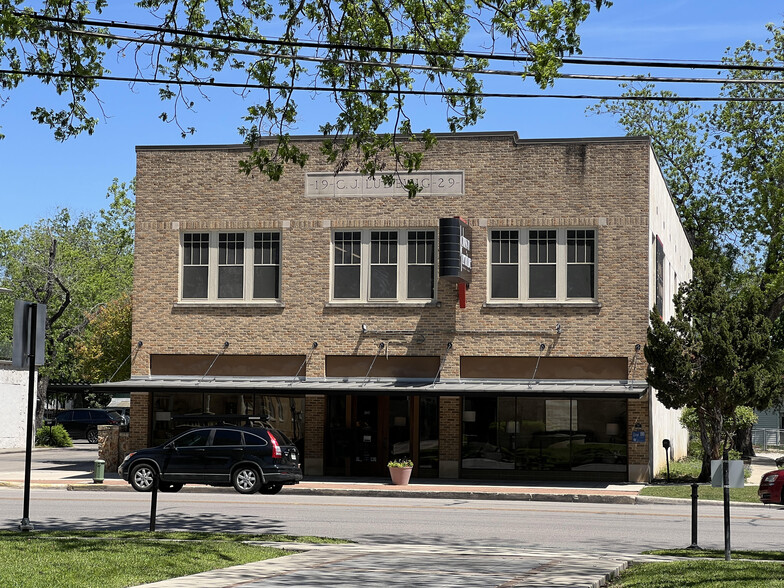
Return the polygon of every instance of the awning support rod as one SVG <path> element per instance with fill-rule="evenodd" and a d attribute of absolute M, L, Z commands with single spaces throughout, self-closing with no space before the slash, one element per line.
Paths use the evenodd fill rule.
<path fill-rule="evenodd" d="M 448 352 L 452 349 L 452 342 L 448 342 L 446 348 L 446 352 L 443 356 L 440 363 L 437 373 L 431 385 L 432 388 L 436 383 L 439 378 L 446 360 Z"/>
<path fill-rule="evenodd" d="M 315 350 L 318 346 L 318 342 L 314 341 L 310 350 L 305 359 L 301 365 L 293 378 L 292 383 L 296 382 L 299 375 L 302 370 L 309 362 Z"/>
<path fill-rule="evenodd" d="M 378 357 L 385 347 L 385 345 L 382 341 L 378 346 L 377 351 L 366 374 L 365 379 L 362 384 L 363 387 L 369 380 L 369 377 L 373 367 Z"/>
<path fill-rule="evenodd" d="M 131 362 L 131 366 L 135 360 L 139 350 L 142 347 L 143 343 L 140 339 L 137 343 L 134 349 L 117 368 L 110 378 L 109 378 L 108 382 L 112 382 L 114 378 L 120 370 L 125 363 L 133 356 L 133 360 Z"/>
<path fill-rule="evenodd" d="M 546 343 L 541 343 L 539 347 L 539 353 L 533 374 L 531 378 L 531 382 L 529 384 L 529 388 L 531 388 L 534 381 L 536 377 L 536 372 L 537 374 L 539 364 L 542 354 L 546 348 Z"/>
<path fill-rule="evenodd" d="M 199 381 L 203 381 L 204 379 L 212 368 L 217 360 L 225 351 L 229 346 L 229 342 L 225 340 L 223 347 L 213 360 L 212 362 Z"/>
<path fill-rule="evenodd" d="M 631 377 L 629 381 L 629 388 L 632 388 L 633 386 L 637 363 L 638 355 L 642 346 L 639 343 L 635 345 L 635 352 L 633 357 L 632 364 Z"/>

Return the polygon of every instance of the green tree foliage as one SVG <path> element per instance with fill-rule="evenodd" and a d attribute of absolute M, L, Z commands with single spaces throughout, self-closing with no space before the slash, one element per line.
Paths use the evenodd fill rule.
<path fill-rule="evenodd" d="M 695 103 L 667 101 L 677 95 L 667 91 L 656 92 L 650 83 L 641 87 L 627 86 L 624 94 L 629 100 L 603 101 L 591 110 L 616 116 L 630 135 L 650 135 L 679 213 L 695 245 L 695 256 L 724 258 L 727 272 L 734 264 L 743 269 L 743 276 L 728 275 L 728 279 L 752 280 L 758 283 L 768 301 L 764 311 L 773 321 L 784 311 L 784 104 L 769 99 L 780 98 L 780 85 L 784 80 L 784 71 L 773 69 L 727 69 L 727 79 L 719 94 L 729 101 L 717 103 L 709 109 Z M 778 66 L 784 59 L 784 30 L 771 24 L 766 26 L 770 37 L 764 44 L 748 42 L 736 49 L 729 49 L 722 62 L 733 66 Z M 662 101 L 643 101 L 638 98 L 659 97 Z"/>
<path fill-rule="evenodd" d="M 119 298 L 113 300 L 102 306 L 88 317 L 89 322 L 83 334 L 74 345 L 74 354 L 77 360 L 77 369 L 83 381 L 97 383 L 115 380 L 125 380 L 130 378 L 130 363 L 128 355 L 131 354 L 131 297 L 126 294 Z"/>
<path fill-rule="evenodd" d="M 110 205 L 96 214 L 82 214 L 74 219 L 67 209 L 62 209 L 51 219 L 44 219 L 31 226 L 24 226 L 17 230 L 0 230 L 0 285 L 12 290 L 12 295 L 0 297 L 0 314 L 4 319 L 0 326 L 0 338 L 10 339 L 12 330 L 13 300 L 22 299 L 47 305 L 45 364 L 39 371 L 37 424 L 41 423 L 49 379 L 65 382 L 79 381 L 84 377 L 75 345 L 103 306 L 130 294 L 132 283 L 134 203 L 132 197 L 133 185 L 128 186 L 116 180 L 109 190 Z M 118 366 L 131 350 L 129 344 L 117 362 Z"/>
<path fill-rule="evenodd" d="M 693 408 L 704 454 L 701 481 L 710 479 L 710 459 L 719 459 L 723 450 L 730 448 L 732 437 L 737 432 L 736 412 L 739 405 L 763 410 L 784 393 L 784 352 L 778 344 L 776 326 L 764 313 L 766 301 L 759 287 L 753 284 L 732 292 L 726 285 L 722 269 L 705 259 L 694 258 L 694 278 L 681 288 L 675 298 L 675 315 L 665 323 L 654 310 L 651 314 L 651 324 L 644 353 L 648 363 L 647 382 L 658 391 L 658 399 L 668 408 Z"/>
<path fill-rule="evenodd" d="M 232 84 L 250 103 L 242 119 L 241 135 L 255 148 L 242 167 L 248 174 L 256 168 L 276 180 L 287 163 L 304 165 L 307 155 L 289 142 L 289 131 L 299 119 L 297 97 L 324 92 L 335 105 L 335 116 L 323 122 L 324 152 L 338 171 L 352 164 L 360 171 L 372 174 L 384 168 L 385 156 L 392 156 L 399 170 L 419 169 L 422 159 L 420 149 L 433 143 L 428 130 L 422 130 L 423 143 L 398 143 L 394 133 L 410 134 L 413 127 L 405 106 L 412 93 L 432 92 L 444 99 L 446 122 L 453 132 L 474 124 L 483 114 L 479 74 L 489 64 L 479 51 L 507 52 L 519 56 L 523 76 L 532 76 L 542 88 L 552 83 L 564 55 L 579 52 L 578 28 L 594 8 L 611 5 L 608 0 L 475 0 L 348 0 L 339 3 L 316 0 L 269 2 L 265 0 L 139 0 L 135 3 L 101 0 L 0 0 L 0 88 L 10 92 L 28 77 L 35 77 L 67 99 L 65 104 L 35 106 L 32 118 L 51 127 L 58 141 L 95 129 L 100 80 L 111 74 L 141 81 L 156 79 L 161 99 L 169 104 L 159 118 L 176 123 L 184 136 L 196 131 L 180 118 L 215 84 Z M 266 134 L 279 138 L 272 148 L 258 146 L 255 141 Z M 122 22 L 144 23 L 148 26 L 122 26 Z"/>

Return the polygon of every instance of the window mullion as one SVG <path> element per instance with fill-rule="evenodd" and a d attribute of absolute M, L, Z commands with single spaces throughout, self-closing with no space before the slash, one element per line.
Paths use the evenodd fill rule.
<path fill-rule="evenodd" d="M 368 229 L 361 232 L 361 242 L 360 249 L 361 253 L 360 266 L 360 300 L 367 303 L 369 299 L 370 283 L 370 260 L 371 252 L 370 239 L 371 233 Z"/>
<path fill-rule="evenodd" d="M 519 270 L 519 279 L 520 289 L 518 293 L 518 299 L 526 302 L 529 298 L 530 265 L 529 248 L 530 247 L 529 232 L 527 229 L 520 229 L 518 249 L 519 255 L 518 259 L 519 263 L 518 272 Z"/>
<path fill-rule="evenodd" d="M 556 235 L 556 299 L 561 301 L 566 300 L 567 296 L 567 242 L 566 237 L 567 233 L 566 229 L 558 229 Z"/>
<path fill-rule="evenodd" d="M 208 268 L 208 288 L 207 299 L 211 301 L 217 300 L 218 282 L 218 232 L 209 232 L 209 239 Z"/>
<path fill-rule="evenodd" d="M 243 268 L 243 300 L 253 300 L 253 279 L 255 259 L 255 232 L 251 231 L 244 233 L 244 245 Z"/>
<path fill-rule="evenodd" d="M 396 301 L 407 300 L 408 278 L 408 230 L 400 230 L 398 233 L 397 246 L 397 278 Z"/>

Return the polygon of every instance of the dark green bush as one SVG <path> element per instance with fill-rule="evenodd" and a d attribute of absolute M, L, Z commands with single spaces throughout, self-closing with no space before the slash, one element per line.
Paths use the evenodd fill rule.
<path fill-rule="evenodd" d="M 63 447 L 70 447 L 74 445 L 68 433 L 62 425 L 56 425 L 52 426 L 44 425 L 36 431 L 36 446 Z"/>

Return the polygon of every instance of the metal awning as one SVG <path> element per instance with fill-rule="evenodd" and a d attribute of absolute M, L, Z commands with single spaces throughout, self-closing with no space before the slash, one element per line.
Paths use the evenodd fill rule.
<path fill-rule="evenodd" d="M 210 378 L 165 376 L 161 377 L 139 377 L 124 381 L 94 385 L 96 391 L 115 392 L 256 392 L 281 395 L 317 394 L 322 395 L 411 395 L 460 396 L 479 394 L 539 397 L 557 396 L 579 398 L 641 398 L 649 388 L 644 380 L 499 380 L 477 379 L 444 380 L 398 379 L 325 378 L 321 379 L 249 378 L 215 377 Z"/>

